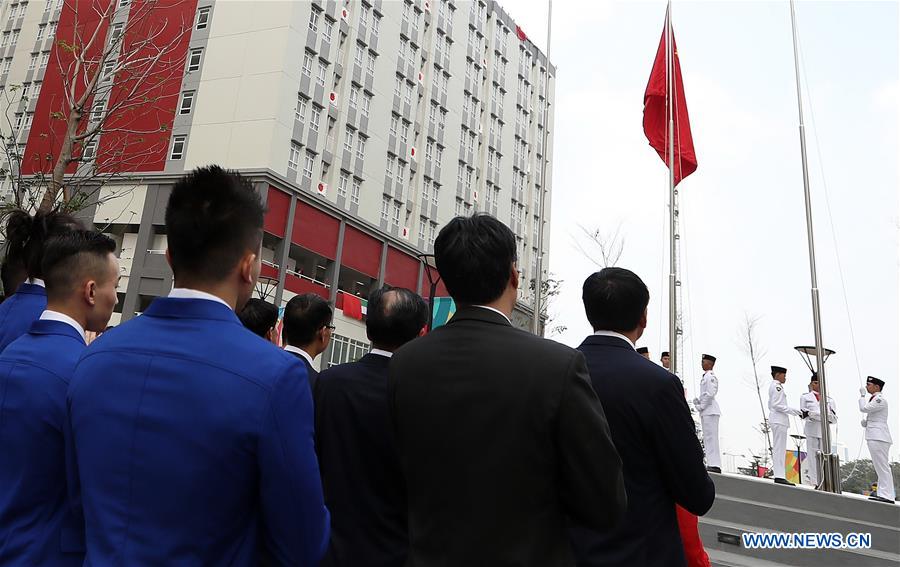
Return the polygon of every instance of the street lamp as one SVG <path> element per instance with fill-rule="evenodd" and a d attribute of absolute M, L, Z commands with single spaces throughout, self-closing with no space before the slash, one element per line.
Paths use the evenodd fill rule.
<path fill-rule="evenodd" d="M 827 360 L 836 351 L 822 347 L 819 342 L 817 346 L 796 346 L 795 348 L 812 374 L 817 376 L 819 381 L 819 397 L 821 421 L 821 432 L 822 446 L 820 451 L 815 456 L 817 471 L 821 471 L 819 490 L 840 494 L 841 490 L 840 464 L 838 455 L 831 454 L 831 439 L 829 423 L 827 417 L 829 413 L 827 403 L 827 387 L 825 378 L 824 365 Z M 817 360 L 817 351 L 822 353 L 821 360 Z M 823 372 L 817 372 L 817 368 L 821 368 Z"/>
<path fill-rule="evenodd" d="M 423 264 L 430 285 L 429 304 L 428 331 L 431 332 L 433 324 L 434 300 L 437 287 L 441 277 L 437 269 L 433 264 L 435 255 L 422 253 L 417 256 Z"/>

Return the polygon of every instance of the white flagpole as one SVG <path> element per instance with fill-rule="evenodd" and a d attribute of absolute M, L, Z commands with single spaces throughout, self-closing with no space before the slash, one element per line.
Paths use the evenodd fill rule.
<path fill-rule="evenodd" d="M 532 332 L 537 335 L 543 335 L 541 327 L 541 311 L 543 279 L 543 270 L 544 214 L 547 182 L 546 175 L 546 169 L 548 150 L 548 141 L 550 110 L 549 97 L 550 65 L 551 26 L 552 18 L 552 0 L 548 0 L 547 42 L 546 49 L 546 77 L 543 88 L 543 102 L 544 125 L 542 139 L 541 172 L 541 178 L 540 195 L 538 209 L 538 233 L 536 267 L 534 294 L 534 309 L 532 323 Z"/>
<path fill-rule="evenodd" d="M 670 232 L 669 294 L 669 339 L 670 367 L 676 372 L 678 368 L 677 327 L 676 281 L 676 211 L 674 169 L 674 114 L 675 78 L 671 0 L 669 0 L 667 8 L 666 27 L 666 52 L 667 86 L 666 94 L 668 123 L 668 136 L 669 192 L 670 204 L 669 208 Z"/>

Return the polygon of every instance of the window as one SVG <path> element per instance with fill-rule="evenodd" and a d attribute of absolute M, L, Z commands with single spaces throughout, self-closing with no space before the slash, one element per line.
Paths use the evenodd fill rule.
<path fill-rule="evenodd" d="M 200 68 L 203 50 L 202 48 L 195 48 L 190 50 L 189 54 L 188 67 L 187 72 L 193 72 L 198 71 Z"/>
<path fill-rule="evenodd" d="M 170 160 L 179 160 L 183 159 L 186 142 L 186 136 L 184 135 L 173 136 L 172 151 L 171 149 Z"/>
<path fill-rule="evenodd" d="M 371 33 L 377 35 L 378 33 L 380 20 L 380 16 L 372 12 Z"/>
<path fill-rule="evenodd" d="M 124 27 L 124 23 L 117 23 L 112 26 L 110 33 L 110 39 L 111 43 L 116 42 L 121 36 L 123 32 Z"/>
<path fill-rule="evenodd" d="M 344 146 L 344 150 L 349 153 L 353 151 L 355 132 L 351 127 L 347 126 L 346 129 L 346 134 Z"/>
<path fill-rule="evenodd" d="M 463 200 L 458 197 L 455 199 L 455 203 L 454 216 L 462 216 L 463 212 Z"/>
<path fill-rule="evenodd" d="M 197 21 L 195 28 L 197 30 L 202 30 L 207 28 L 209 24 L 209 19 L 210 15 L 211 7 L 203 7 L 198 10 Z"/>
<path fill-rule="evenodd" d="M 389 153 L 388 152 L 387 161 L 386 174 L 389 179 L 393 180 L 394 176 L 394 171 L 396 163 L 396 157 Z"/>
<path fill-rule="evenodd" d="M 101 74 L 101 81 L 108 81 L 112 79 L 114 70 L 116 63 L 115 61 L 106 61 L 103 66 Z M 42 67 L 44 66 L 44 62 L 42 60 Z"/>
<path fill-rule="evenodd" d="M 403 160 L 398 160 L 397 181 L 402 184 L 405 178 L 406 172 L 406 164 Z"/>
<path fill-rule="evenodd" d="M 45 51 L 41 53 L 40 66 L 42 68 L 46 68 L 47 65 L 49 60 L 50 53 L 49 51 Z"/>
<path fill-rule="evenodd" d="M 51 22 L 49 25 L 48 37 L 53 38 L 55 37 L 57 26 L 57 22 Z"/>
<path fill-rule="evenodd" d="M 429 139 L 426 144 L 426 149 L 425 156 L 427 161 L 433 161 L 434 157 L 434 147 L 435 145 L 433 140 Z"/>
<path fill-rule="evenodd" d="M 15 129 L 20 129 L 23 123 L 23 113 L 15 113 L 14 126 Z"/>
<path fill-rule="evenodd" d="M 307 178 L 312 178 L 315 155 L 312 151 L 306 150 L 303 171 L 303 176 Z"/>
<path fill-rule="evenodd" d="M 10 45 L 14 46 L 17 44 L 20 33 L 19 29 L 12 32 L 12 33 Z"/>
<path fill-rule="evenodd" d="M 320 14 L 319 9 L 313 8 L 310 13 L 310 16 L 308 25 L 309 29 L 315 33 L 319 32 L 318 31 L 318 25 Z"/>
<path fill-rule="evenodd" d="M 2 69 L 2 74 L 5 74 L 9 72 L 11 67 L 12 59 L 13 58 L 9 57 L 3 60 Z"/>
<path fill-rule="evenodd" d="M 98 122 L 102 119 L 105 106 L 105 101 L 97 101 L 93 103 L 90 116 L 90 122 Z"/>
<path fill-rule="evenodd" d="M 430 199 L 430 193 L 432 184 L 431 180 L 426 178 L 423 183 L 422 196 L 420 205 L 423 210 L 427 206 Z"/>
<path fill-rule="evenodd" d="M 97 143 L 96 140 L 92 140 L 83 146 L 81 159 L 86 162 L 94 159 L 96 151 L 96 147 Z"/>
<path fill-rule="evenodd" d="M 52 5 L 53 7 L 53 3 L 51 0 L 47 0 L 46 5 L 45 3 L 44 11 L 45 13 L 50 12 Z"/>
<path fill-rule="evenodd" d="M 38 59 L 38 55 L 32 52 L 28 68 L 28 70 L 34 70 L 36 67 Z"/>
<path fill-rule="evenodd" d="M 304 53 L 304 57 L 302 67 L 302 73 L 308 76 L 311 76 L 312 64 L 312 55 L 308 51 Z"/>
<path fill-rule="evenodd" d="M 364 92 L 362 102 L 362 114 L 367 117 L 369 116 L 369 112 L 372 99 L 372 95 Z"/>
<path fill-rule="evenodd" d="M 30 87 L 28 95 L 29 99 L 36 101 L 39 97 L 40 92 L 42 83 L 40 82 L 33 82 Z"/>
<path fill-rule="evenodd" d="M 323 34 L 324 38 L 328 43 L 332 42 L 333 31 L 334 27 L 334 21 L 326 17 L 323 27 Z"/>
<path fill-rule="evenodd" d="M 364 159 L 365 154 L 365 150 L 366 138 L 360 134 L 357 139 L 356 154 L 358 159 Z"/>
<path fill-rule="evenodd" d="M 290 169 L 297 170 L 299 166 L 300 154 L 300 145 L 292 141 L 289 154 L 288 167 Z"/>
<path fill-rule="evenodd" d="M 369 351 L 369 346 L 367 343 L 348 338 L 337 334 L 332 334 L 332 342 L 333 346 L 328 363 L 329 368 L 336 365 L 351 362 L 356 362 Z"/>
<path fill-rule="evenodd" d="M 404 144 L 408 143 L 410 126 L 411 126 L 411 123 L 403 119 L 402 124 L 402 128 L 400 134 L 400 141 Z"/>
<path fill-rule="evenodd" d="M 45 37 L 47 25 L 39 25 L 38 31 L 36 39 L 38 41 L 42 41 Z M 4 34 L 4 44 L 2 45 L 5 45 L 6 36 Z"/>
<path fill-rule="evenodd" d="M 395 77 L 395 87 L 394 92 L 395 96 L 400 97 L 402 93 L 402 85 L 403 81 L 401 77 L 399 75 Z"/>
<path fill-rule="evenodd" d="M 349 180 L 348 176 L 345 172 L 341 171 L 339 177 L 337 192 L 338 196 L 346 198 L 348 181 Z"/>
<path fill-rule="evenodd" d="M 396 137 L 398 134 L 398 129 L 399 119 L 398 115 L 392 113 L 390 123 L 390 134 Z"/>
<path fill-rule="evenodd" d="M 302 94 L 298 92 L 298 98 L 296 107 L 295 112 L 295 118 L 300 121 L 304 123 L 307 110 L 308 102 L 306 98 Z"/>
<path fill-rule="evenodd" d="M 388 220 L 390 207 L 390 203 L 391 199 L 387 195 L 383 196 L 381 214 L 381 220 L 386 223 Z"/>
<path fill-rule="evenodd" d="M 350 199 L 351 204 L 359 205 L 359 200 L 361 189 L 361 181 L 354 177 L 352 185 Z"/>
<path fill-rule="evenodd" d="M 353 85 L 350 92 L 349 99 L 349 106 L 354 109 L 358 107 L 358 102 L 360 90 L 360 87 Z"/>
<path fill-rule="evenodd" d="M 119 0 L 119 4 L 118 2 L 119 7 L 123 7 L 128 5 L 130 4 L 130 0 Z"/>
<path fill-rule="evenodd" d="M 191 113 L 196 92 L 194 91 L 186 91 L 182 93 L 182 97 L 181 102 L 179 106 L 179 115 L 186 115 Z"/>
<path fill-rule="evenodd" d="M 375 69 L 376 55 L 370 51 L 368 55 L 367 71 L 370 75 L 375 73 Z"/>
<path fill-rule="evenodd" d="M 362 67 L 363 63 L 364 51 L 363 44 L 357 43 L 354 57 L 354 61 L 356 65 Z"/>
<path fill-rule="evenodd" d="M 442 163 L 443 150 L 444 150 L 443 146 L 442 146 L 438 144 L 437 146 L 436 155 L 436 160 L 438 164 Z"/>
<path fill-rule="evenodd" d="M 433 248 L 436 237 L 437 228 L 437 224 L 434 222 L 429 222 L 429 236 L 428 238 L 430 247 Z"/>
<path fill-rule="evenodd" d="M 392 226 L 399 227 L 400 223 L 401 209 L 401 203 L 398 201 L 394 201 L 391 219 Z"/>
<path fill-rule="evenodd" d="M 412 91 L 413 87 L 411 83 L 405 81 L 404 101 L 408 104 L 410 104 L 412 100 Z"/>
<path fill-rule="evenodd" d="M 325 82 L 327 70 L 327 62 L 319 58 L 318 65 L 318 72 L 316 80 L 317 84 L 324 87 L 325 86 Z"/>
<path fill-rule="evenodd" d="M 462 185 L 463 184 L 464 174 L 465 167 L 463 162 L 459 162 L 458 167 L 457 177 L 457 181 L 458 185 Z"/>
<path fill-rule="evenodd" d="M 319 127 L 322 108 L 317 106 L 318 105 L 313 104 L 311 111 L 310 125 L 310 129 L 318 133 Z"/>

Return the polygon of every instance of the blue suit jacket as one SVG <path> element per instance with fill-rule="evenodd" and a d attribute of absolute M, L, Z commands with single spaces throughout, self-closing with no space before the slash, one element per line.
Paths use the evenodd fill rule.
<path fill-rule="evenodd" d="M 406 489 L 389 413 L 388 379 L 389 358 L 368 353 L 357 362 L 338 365 L 322 372 L 315 389 L 316 441 L 327 505 L 333 516 L 331 542 L 320 567 L 403 567 L 408 551 L 407 506 Z"/>
<path fill-rule="evenodd" d="M 84 557 L 82 533 L 68 508 L 63 428 L 66 418 L 66 390 L 77 360 L 86 347 L 82 336 L 70 325 L 58 321 L 36 320 L 27 333 L 12 343 L 0 356 L 0 489 L 0 565 L 81 566 Z"/>
<path fill-rule="evenodd" d="M 245 329 L 231 309 L 210 300 L 162 298 L 155 300 L 143 315 L 102 335 L 79 361 L 68 392 L 69 417 L 74 441 L 72 474 L 80 477 L 81 494 L 74 501 L 83 510 L 86 529 L 87 565 L 254 565 L 262 552 L 276 565 L 315 565 L 324 551 L 329 535 L 329 515 L 324 505 L 317 461 L 314 450 L 312 401 L 304 366 L 294 357 Z"/>
<path fill-rule="evenodd" d="M 577 563 L 581 567 L 591 566 L 650 567 L 675 567 L 686 564 L 675 508 L 676 503 L 696 515 L 703 515 L 714 504 L 715 488 L 705 469 L 702 452 L 685 398 L 683 387 L 676 376 L 638 354 L 625 340 L 615 337 L 591 335 L 577 348 L 585 355 L 593 386 L 605 410 L 613 440 L 622 460 L 624 478 L 628 501 L 625 519 L 610 531 L 598 532 L 575 526 L 570 530 Z"/>
<path fill-rule="evenodd" d="M 8 345 L 28 331 L 32 323 L 39 318 L 42 312 L 46 309 L 47 301 L 46 290 L 41 286 L 25 283 L 22 283 L 14 294 L 0 304 L 0 353 L 4 350 Z"/>

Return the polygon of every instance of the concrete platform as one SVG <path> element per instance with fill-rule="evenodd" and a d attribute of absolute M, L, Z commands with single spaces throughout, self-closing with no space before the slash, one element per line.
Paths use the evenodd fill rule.
<path fill-rule="evenodd" d="M 861 567 L 900 566 L 900 506 L 874 502 L 862 496 L 850 494 L 838 495 L 820 492 L 804 486 L 791 487 L 774 484 L 771 480 L 735 475 L 711 473 L 717 489 L 716 503 L 705 517 L 700 518 L 700 534 L 713 564 L 722 567 L 789 565 L 794 566 L 827 567 L 836 566 Z M 803 533 L 814 532 L 847 534 L 854 533 L 870 533 L 871 549 L 746 549 L 740 540 L 741 533 L 766 532 Z"/>

